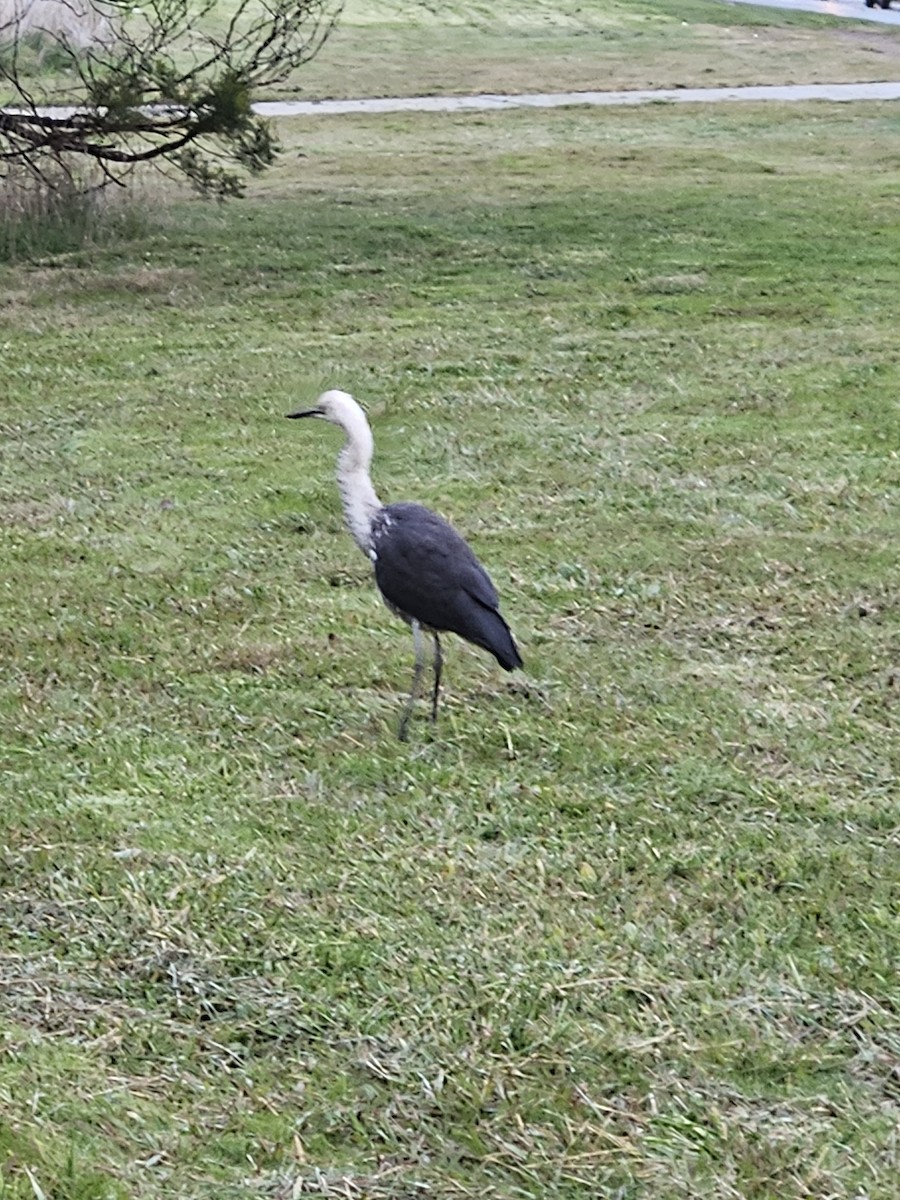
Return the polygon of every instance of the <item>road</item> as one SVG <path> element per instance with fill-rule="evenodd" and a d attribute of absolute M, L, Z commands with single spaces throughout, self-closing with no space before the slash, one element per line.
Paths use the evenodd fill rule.
<path fill-rule="evenodd" d="M 255 112 L 267 117 L 405 112 L 453 112 L 518 108 L 552 108 L 568 106 L 600 106 L 635 105 L 658 102 L 679 103 L 726 102 L 857 101 L 900 100 L 900 82 L 853 84 L 821 84 L 778 86 L 754 86 L 601 92 L 581 92 L 548 94 L 448 96 L 307 101 L 259 102 L 254 105 Z"/>
<path fill-rule="evenodd" d="M 742 3 L 765 7 L 773 7 L 818 13 L 835 17 L 900 25 L 900 11 L 865 8 L 864 0 L 726 0 L 730 3 Z M 893 0 L 897 4 L 900 0 Z"/>

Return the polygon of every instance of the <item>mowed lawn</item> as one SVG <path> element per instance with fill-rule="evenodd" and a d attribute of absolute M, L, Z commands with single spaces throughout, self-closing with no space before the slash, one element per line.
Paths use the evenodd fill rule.
<path fill-rule="evenodd" d="M 340 23 L 324 53 L 271 92 L 308 97 L 557 91 L 635 88 L 875 81 L 897 78 L 900 73 L 900 30 L 890 25 L 834 18 L 826 3 L 818 13 L 784 11 L 717 0 L 584 0 L 568 5 L 551 0 L 518 0 L 516 4 L 484 0 L 456 0 L 451 4 L 426 4 L 411 0 L 346 0 Z"/>
<path fill-rule="evenodd" d="M 900 114 L 890 105 L 814 105 L 336 118 L 282 124 L 283 162 L 240 202 L 212 208 L 147 185 L 131 238 L 0 270 L 2 404 L 0 676 L 0 1195 L 4 1200 L 241 1197 L 815 1198 L 896 1196 L 900 1042 L 900 741 L 900 403 Z M 409 632 L 380 605 L 367 564 L 344 531 L 333 476 L 337 431 L 283 420 L 325 386 L 347 387 L 368 407 L 376 437 L 375 481 L 383 499 L 420 499 L 454 520 L 492 572 L 527 665 L 514 677 L 451 637 L 438 727 L 417 709 L 408 745 L 394 736 L 413 661 Z"/>

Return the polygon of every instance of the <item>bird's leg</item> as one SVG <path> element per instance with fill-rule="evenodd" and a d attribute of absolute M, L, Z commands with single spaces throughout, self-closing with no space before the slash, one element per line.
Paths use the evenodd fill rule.
<path fill-rule="evenodd" d="M 411 623 L 414 641 L 415 657 L 415 664 L 413 680 L 410 695 L 401 720 L 398 733 L 399 739 L 403 741 L 407 740 L 408 725 L 414 703 L 419 691 L 424 665 L 424 647 L 420 623 L 413 619 Z"/>
<path fill-rule="evenodd" d="M 432 722 L 435 723 L 437 719 L 438 705 L 443 661 L 440 641 L 436 631 L 432 631 L 434 643 L 434 658 L 433 662 L 434 672 L 434 684 L 432 698 Z"/>

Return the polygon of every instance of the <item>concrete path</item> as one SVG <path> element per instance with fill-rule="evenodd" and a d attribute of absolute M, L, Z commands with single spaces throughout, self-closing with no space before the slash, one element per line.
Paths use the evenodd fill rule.
<path fill-rule="evenodd" d="M 271 117 L 310 115 L 371 114 L 399 112 L 454 112 L 519 108 L 554 108 L 568 106 L 599 106 L 636 105 L 656 102 L 671 103 L 691 103 L 745 101 L 755 102 L 828 101 L 883 101 L 900 99 L 900 82 L 853 84 L 821 84 L 778 86 L 756 86 L 601 92 L 580 92 L 545 94 L 386 98 L 341 100 L 259 102 L 253 107 L 260 115 Z"/>
<path fill-rule="evenodd" d="M 896 25 L 900 25 L 900 9 L 870 9 L 866 7 L 863 0 L 726 0 L 730 3 L 741 3 L 767 7 L 773 7 L 818 13 L 841 18 L 870 21 Z M 900 0 L 893 0 L 897 5 Z"/>

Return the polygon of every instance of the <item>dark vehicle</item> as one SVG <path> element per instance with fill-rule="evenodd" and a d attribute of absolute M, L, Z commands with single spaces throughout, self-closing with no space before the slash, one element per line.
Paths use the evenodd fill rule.
<path fill-rule="evenodd" d="M 891 0 L 865 0 L 865 4 L 867 8 L 881 7 L 883 9 L 889 9 L 891 4 Z"/>

